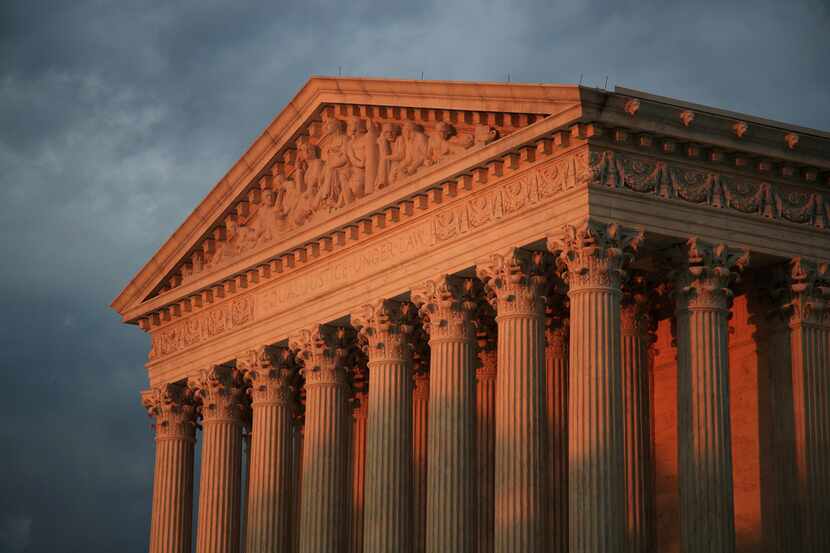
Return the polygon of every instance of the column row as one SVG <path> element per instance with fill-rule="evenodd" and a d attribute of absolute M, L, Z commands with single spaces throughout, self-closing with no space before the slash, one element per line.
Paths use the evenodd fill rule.
<path fill-rule="evenodd" d="M 586 223 L 549 239 L 557 271 L 546 253 L 515 249 L 491 256 L 477 266 L 477 279 L 441 275 L 412 290 L 411 303 L 382 300 L 364 306 L 350 317 L 359 335 L 319 325 L 291 338 L 289 349 L 262 348 L 232 368 L 217 367 L 203 373 L 187 387 L 169 386 L 144 398 L 157 420 L 157 459 L 150 551 L 189 551 L 189 521 L 195 415 L 188 392 L 202 415 L 204 434 L 197 551 L 237 552 L 243 378 L 250 387 L 252 427 L 245 541 L 246 553 L 288 550 L 294 540 L 303 553 L 343 551 L 347 539 L 353 552 L 421 552 L 652 551 L 654 546 L 653 457 L 650 429 L 649 355 L 655 295 L 642 274 L 630 279 L 626 269 L 644 236 L 615 225 Z M 690 239 L 673 260 L 673 287 L 678 349 L 678 420 L 682 550 L 687 551 L 734 551 L 727 339 L 730 285 L 749 258 L 722 246 Z M 803 394 L 798 438 L 805 452 L 797 467 L 818 489 L 826 487 L 815 467 L 827 467 L 826 397 Z M 793 370 L 815 387 L 827 387 L 827 328 L 793 323 Z M 356 362 L 367 363 L 370 381 L 365 407 L 365 430 L 351 422 L 349 370 Z M 300 472 L 290 463 L 297 446 L 292 422 L 296 409 L 298 367 L 305 380 L 305 418 Z M 826 511 L 826 500 L 805 490 L 812 499 L 803 522 L 815 544 L 825 538 L 814 514 Z M 357 479 L 359 457 L 348 448 L 365 431 L 365 465 Z M 413 348 L 419 331 L 428 337 L 428 387 L 423 357 Z M 301 512 L 297 526 L 290 517 L 300 499 L 290 495 L 301 473 Z M 560 275 L 567 298 L 552 291 L 553 273 Z M 172 442 L 162 429 L 179 419 Z M 363 360 L 355 358 L 355 341 L 363 347 Z M 346 533 L 355 517 L 360 530 Z"/>

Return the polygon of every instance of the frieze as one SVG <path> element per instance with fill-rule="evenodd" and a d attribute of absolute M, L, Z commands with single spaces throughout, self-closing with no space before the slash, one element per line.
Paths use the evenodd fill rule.
<path fill-rule="evenodd" d="M 151 361 L 203 342 L 209 339 L 242 326 L 254 320 L 254 296 L 242 296 L 178 323 L 161 329 L 151 334 L 151 348 L 148 356 Z"/>
<path fill-rule="evenodd" d="M 782 184 L 768 182 L 672 164 L 668 162 L 625 155 L 610 150 L 590 153 L 590 185 L 614 189 L 623 189 L 664 199 L 674 199 L 719 209 L 727 209 L 770 219 L 779 219 L 824 230 L 830 217 L 830 203 L 823 193 Z"/>
<path fill-rule="evenodd" d="M 541 204 L 563 192 L 588 183 L 589 176 L 586 151 L 580 151 L 515 175 L 463 198 L 433 215 L 358 248 L 339 259 L 334 259 L 310 270 L 297 274 L 210 310 L 161 328 L 152 333 L 151 361 L 199 344 L 208 339 L 230 331 L 255 320 L 261 320 L 287 311 L 311 300 L 419 257 L 443 242 L 479 229 Z"/>
<path fill-rule="evenodd" d="M 456 207 L 439 213 L 434 216 L 434 232 L 436 241 L 444 241 L 470 232 L 478 228 L 525 210 L 568 190 L 587 185 L 591 177 L 587 162 L 587 152 L 581 151 L 537 168 L 470 198 Z"/>

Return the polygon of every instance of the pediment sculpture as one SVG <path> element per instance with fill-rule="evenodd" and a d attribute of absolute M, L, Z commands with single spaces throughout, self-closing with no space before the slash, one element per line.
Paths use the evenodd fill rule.
<path fill-rule="evenodd" d="M 358 117 L 340 118 L 325 110 L 320 132 L 301 135 L 295 142 L 295 149 L 284 156 L 285 162 L 275 162 L 270 173 L 260 179 L 258 190 L 247 214 L 227 217 L 222 239 L 215 240 L 210 251 L 197 251 L 181 269 L 181 283 L 186 282 L 202 272 L 224 266 L 245 253 L 276 241 L 299 227 L 320 222 L 355 202 L 416 174 L 426 168 L 438 165 L 469 150 L 486 145 L 500 136 L 499 129 L 486 124 L 454 124 L 445 121 L 417 122 L 412 120 L 392 121 L 380 118 Z"/>

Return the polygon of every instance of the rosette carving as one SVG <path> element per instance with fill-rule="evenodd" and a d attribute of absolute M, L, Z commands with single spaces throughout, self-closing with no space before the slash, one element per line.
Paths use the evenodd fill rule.
<path fill-rule="evenodd" d="M 296 352 L 297 358 L 303 365 L 301 373 L 305 378 L 307 386 L 315 384 L 347 384 L 346 369 L 351 351 L 352 337 L 346 329 L 341 327 L 335 328 L 323 325 L 314 325 L 313 327 L 302 330 L 289 339 L 289 348 Z"/>
<path fill-rule="evenodd" d="M 499 316 L 514 314 L 542 314 L 545 302 L 544 292 L 547 270 L 550 264 L 549 256 L 545 252 L 529 251 L 516 248 L 512 248 L 503 254 L 492 254 L 487 261 L 478 265 L 476 270 L 478 276 L 484 283 L 490 293 L 491 301 Z"/>
<path fill-rule="evenodd" d="M 246 411 L 245 397 L 241 375 L 236 369 L 220 365 L 215 365 L 210 368 L 200 370 L 198 374 L 187 381 L 199 406 L 199 411 L 204 421 L 224 420 L 241 421 Z"/>
<path fill-rule="evenodd" d="M 297 366 L 293 353 L 289 349 L 264 346 L 250 350 L 238 358 L 236 363 L 237 367 L 242 373 L 244 378 L 250 385 L 249 393 L 254 405 L 261 403 L 274 403 L 288 405 L 293 407 L 294 401 Z"/>
<path fill-rule="evenodd" d="M 680 259 L 681 268 L 675 275 L 677 283 L 675 291 L 681 300 L 679 307 L 728 310 L 733 294 L 729 286 L 738 279 L 738 272 L 744 269 L 749 261 L 749 252 L 731 250 L 724 244 L 711 245 L 693 237 L 688 240 Z"/>
<path fill-rule="evenodd" d="M 442 275 L 434 279 L 429 280 L 412 290 L 411 295 L 412 302 L 419 306 L 419 312 L 424 322 L 424 328 L 432 341 L 438 338 L 467 339 L 474 340 L 474 327 L 472 323 L 472 316 L 476 308 L 476 302 L 474 296 L 475 284 L 472 280 L 446 275 Z"/>
<path fill-rule="evenodd" d="M 607 224 L 588 220 L 578 226 L 566 225 L 559 234 L 548 237 L 548 249 L 554 254 L 563 279 L 568 283 L 571 292 L 582 289 L 599 288 L 619 289 L 626 276 L 624 268 L 633 258 L 633 252 L 637 251 L 644 238 L 643 230 L 623 228 L 615 223 Z"/>
<path fill-rule="evenodd" d="M 155 419 L 154 425 L 157 438 L 181 438 L 195 440 L 196 409 L 193 400 L 192 392 L 185 386 L 181 384 L 167 384 L 140 392 L 143 406 L 147 409 L 149 416 Z"/>
<path fill-rule="evenodd" d="M 410 337 L 417 322 L 416 308 L 411 304 L 386 299 L 382 299 L 370 304 L 364 305 L 351 315 L 351 321 L 353 326 L 358 329 L 358 341 L 371 361 L 398 360 L 411 360 L 411 349 Z"/>

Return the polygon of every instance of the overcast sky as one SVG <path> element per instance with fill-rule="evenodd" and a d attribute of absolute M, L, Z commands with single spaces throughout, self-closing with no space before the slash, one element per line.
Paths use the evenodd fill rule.
<path fill-rule="evenodd" d="M 153 464 L 153 434 L 137 393 L 148 384 L 144 367 L 149 340 L 138 328 L 123 326 L 107 305 L 312 74 L 413 78 L 485 80 L 572 83 L 619 85 L 830 131 L 830 12 L 826 1 L 687 2 L 673 9 L 664 2 L 448 2 L 430 4 L 358 1 L 339 4 L 299 2 L 303 8 L 278 6 L 277 2 L 130 2 L 25 0 L 0 5 L 0 256 L 0 346 L 4 395 L 0 409 L 0 553 L 143 552 L 147 547 Z"/>

